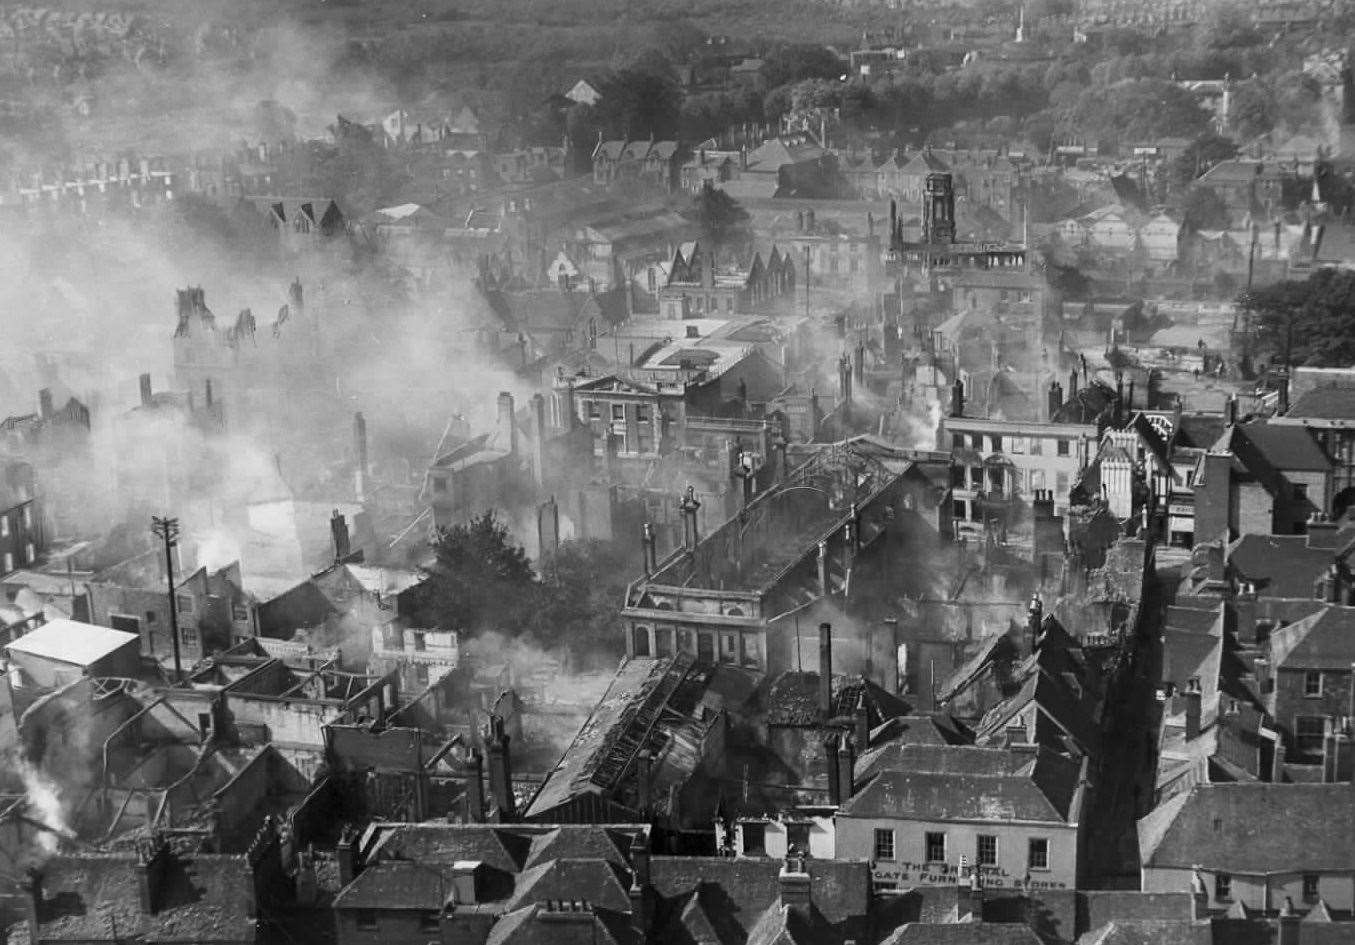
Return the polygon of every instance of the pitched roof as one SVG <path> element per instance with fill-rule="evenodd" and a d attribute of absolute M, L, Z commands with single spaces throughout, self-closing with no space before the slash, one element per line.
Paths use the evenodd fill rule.
<path fill-rule="evenodd" d="M 1355 420 L 1355 387 L 1328 386 L 1315 388 L 1300 395 L 1285 415 L 1287 417 L 1309 419 Z"/>
<path fill-rule="evenodd" d="M 1355 658 L 1355 608 L 1332 605 L 1315 614 L 1274 631 L 1270 638 L 1270 659 L 1276 668 L 1304 670 L 1348 670 Z"/>
<path fill-rule="evenodd" d="M 137 642 L 139 637 L 135 634 L 62 618 L 50 621 L 5 645 L 5 649 L 11 653 L 19 653 L 79 666 L 88 666 L 110 655 L 123 647 Z"/>
<path fill-rule="evenodd" d="M 624 912 L 630 910 L 630 874 L 615 863 L 594 859 L 557 859 L 524 870 L 519 876 L 515 891 L 506 906 L 511 909 L 537 902 L 580 899 L 617 911 Z"/>
<path fill-rule="evenodd" d="M 1314 784 L 1252 782 L 1201 784 L 1165 802 L 1139 822 L 1140 855 L 1144 868 L 1202 868 L 1240 874 L 1258 874 L 1349 869 L 1355 857 L 1355 793 L 1349 784 Z"/>
<path fill-rule="evenodd" d="M 1254 584 L 1260 596 L 1274 598 L 1313 598 L 1315 583 L 1338 557 L 1338 549 L 1310 547 L 1306 536 L 1286 536 L 1255 534 L 1243 534 L 1228 548 L 1227 565 L 1240 579 Z"/>
<path fill-rule="evenodd" d="M 1255 422 L 1232 426 L 1225 446 L 1247 465 L 1248 469 L 1260 477 L 1260 471 L 1254 468 L 1252 456 L 1258 456 L 1273 469 L 1283 471 L 1329 471 L 1333 464 L 1309 430 L 1301 426 Z"/>
<path fill-rule="evenodd" d="M 1026 923 L 971 922 L 939 923 L 909 923 L 900 927 L 884 940 L 880 945 L 1036 945 L 1042 941 Z"/>
<path fill-rule="evenodd" d="M 913 746 L 902 749 L 899 769 L 883 771 L 839 809 L 839 817 L 941 820 L 1021 821 L 1062 824 L 1077 816 L 1073 803 L 1080 773 L 1078 763 L 1042 748 L 1032 753 L 960 747 Z"/>

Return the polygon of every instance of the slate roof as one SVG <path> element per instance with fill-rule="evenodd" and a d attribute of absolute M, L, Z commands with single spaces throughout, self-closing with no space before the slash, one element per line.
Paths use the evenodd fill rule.
<path fill-rule="evenodd" d="M 1029 926 L 1023 923 L 978 922 L 937 923 L 909 923 L 900 927 L 882 941 L 882 945 L 1036 945 L 1042 941 Z"/>
<path fill-rule="evenodd" d="M 614 911 L 625 912 L 630 909 L 629 889 L 631 884 L 629 872 L 614 863 L 595 859 L 557 859 L 525 870 L 520 874 L 514 894 L 506 905 L 510 910 L 533 903 L 551 900 L 568 900 L 581 899 Z"/>
<path fill-rule="evenodd" d="M 700 896 L 702 908 L 724 942 L 743 943 L 743 936 L 750 933 L 768 907 L 780 900 L 778 878 L 782 863 L 779 859 L 684 856 L 656 856 L 651 859 L 651 883 L 658 896 L 677 907 L 670 916 L 658 915 L 659 922 L 688 910 L 693 892 Z M 870 863 L 851 860 L 807 859 L 804 866 L 811 878 L 811 895 L 815 906 L 829 923 L 848 932 L 845 937 L 863 941 L 867 937 L 864 922 L 870 903 Z"/>
<path fill-rule="evenodd" d="M 1162 804 L 1138 824 L 1141 861 L 1145 868 L 1200 868 L 1247 875 L 1334 870 L 1348 871 L 1355 860 L 1355 794 L 1350 784 L 1252 783 L 1200 784 Z"/>
<path fill-rule="evenodd" d="M 1338 420 L 1355 420 L 1355 387 L 1343 387 L 1330 386 L 1314 388 L 1300 395 L 1285 415 L 1292 418 Z"/>
<path fill-rule="evenodd" d="M 1337 549 L 1309 547 L 1306 536 L 1285 536 L 1254 534 L 1244 534 L 1236 540 L 1228 550 L 1227 564 L 1241 579 L 1255 584 L 1259 596 L 1275 598 L 1313 598 L 1314 584 L 1339 556 Z"/>
<path fill-rule="evenodd" d="M 1333 605 L 1315 614 L 1272 632 L 1270 639 L 1270 659 L 1276 668 L 1296 670 L 1337 670 L 1348 671 L 1355 658 L 1355 608 Z"/>
<path fill-rule="evenodd" d="M 1158 919 L 1154 920 L 1118 920 L 1109 923 L 1079 939 L 1080 945 L 1212 945 L 1214 939 L 1210 923 L 1187 920 Z"/>
<path fill-rule="evenodd" d="M 931 746 L 907 746 L 902 753 L 900 768 L 883 771 L 839 809 L 839 816 L 880 819 L 1015 821 L 1062 824 L 1077 816 L 1073 803 L 1080 773 L 1078 763 L 1044 749 L 1029 753 L 959 747 L 942 749 Z M 918 765 L 941 769 L 928 771 Z"/>
<path fill-rule="evenodd" d="M 1324 472 L 1332 469 L 1332 463 L 1309 430 L 1300 426 L 1254 422 L 1234 425 L 1226 432 L 1218 446 L 1230 450 L 1258 480 L 1267 481 L 1266 469 L 1257 467 L 1257 458 L 1271 470 Z"/>
<path fill-rule="evenodd" d="M 420 861 L 400 860 L 383 860 L 369 865 L 337 894 L 334 904 L 337 909 L 412 910 L 429 911 L 442 909 L 451 893 L 451 879 L 435 866 Z"/>

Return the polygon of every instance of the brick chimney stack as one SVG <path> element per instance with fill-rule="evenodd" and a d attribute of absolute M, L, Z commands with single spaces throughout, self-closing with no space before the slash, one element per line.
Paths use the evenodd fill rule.
<path fill-rule="evenodd" d="M 511 822 L 516 819 L 516 802 L 512 788 L 511 763 L 509 748 L 510 737 L 504 730 L 503 720 L 496 715 L 490 715 L 490 728 L 486 738 L 489 758 L 490 776 L 490 788 L 499 822 Z"/>
<path fill-rule="evenodd" d="M 345 517 L 338 509 L 334 509 L 331 518 L 331 530 L 335 554 L 335 563 L 342 563 L 351 556 L 351 540 L 348 525 Z"/>
<path fill-rule="evenodd" d="M 498 394 L 498 414 L 497 429 L 500 445 L 506 448 L 510 455 L 518 454 L 517 430 L 514 415 L 514 400 L 512 394 L 505 391 Z"/>
<path fill-rule="evenodd" d="M 832 655 L 832 627 L 830 623 L 824 622 L 819 625 L 819 655 L 818 706 L 821 719 L 826 723 L 832 716 L 832 674 L 833 670 Z"/>
<path fill-rule="evenodd" d="M 486 818 L 486 810 L 483 780 L 483 755 L 479 750 L 472 748 L 467 762 L 466 799 L 466 822 L 483 823 Z"/>

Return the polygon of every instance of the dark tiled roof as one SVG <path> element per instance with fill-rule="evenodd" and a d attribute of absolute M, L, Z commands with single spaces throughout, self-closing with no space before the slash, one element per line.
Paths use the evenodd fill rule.
<path fill-rule="evenodd" d="M 581 899 L 615 911 L 626 912 L 630 907 L 629 893 L 630 883 L 629 871 L 607 861 L 591 859 L 560 859 L 527 869 L 520 875 L 515 893 L 507 907 L 511 909 L 537 902 Z"/>
<path fill-rule="evenodd" d="M 335 898 L 335 908 L 354 909 L 408 910 L 435 911 L 442 909 L 451 892 L 451 882 L 436 865 L 404 860 L 385 860 L 370 865 L 355 877 Z"/>
<path fill-rule="evenodd" d="M 686 897 L 698 889 L 706 902 L 719 904 L 719 923 L 739 926 L 747 934 L 766 909 L 779 899 L 778 877 L 782 863 L 777 859 L 676 856 L 654 856 L 651 861 L 651 882 L 656 893 L 665 900 L 686 904 Z M 804 863 L 811 877 L 812 896 L 815 905 L 830 923 L 847 929 L 864 921 L 870 901 L 870 867 L 866 861 L 809 859 Z M 865 936 L 863 927 L 855 937 L 860 940 Z"/>
<path fill-rule="evenodd" d="M 910 923 L 899 928 L 882 941 L 882 945 L 1037 945 L 1042 941 L 1030 927 L 1022 923 L 958 922 L 954 923 Z"/>
<path fill-rule="evenodd" d="M 1144 868 L 1200 868 L 1240 874 L 1289 873 L 1348 869 L 1355 860 L 1355 793 L 1349 784 L 1254 783 L 1197 784 L 1190 792 L 1170 799 L 1139 822 L 1140 851 Z"/>
<path fill-rule="evenodd" d="M 1297 399 L 1285 416 L 1293 418 L 1341 420 L 1355 420 L 1355 387 L 1338 387 L 1332 386 L 1315 388 L 1304 393 Z"/>
<path fill-rule="evenodd" d="M 1316 614 L 1273 632 L 1270 639 L 1271 662 L 1278 668 L 1301 670 L 1315 669 L 1348 670 L 1355 658 L 1355 608 L 1333 605 Z"/>
<path fill-rule="evenodd" d="M 1079 775 L 1078 763 L 1041 749 L 1036 757 L 1010 752 L 968 748 L 934 749 L 948 754 L 942 771 L 929 771 L 908 767 L 909 749 L 905 750 L 901 769 L 884 771 L 841 807 L 839 816 L 850 817 L 936 820 L 1021 821 L 1064 824 L 1076 813 L 1071 809 Z M 960 752 L 975 752 L 973 761 L 959 759 Z M 932 746 L 908 746 L 915 751 L 928 750 Z M 1013 766 L 1023 760 L 1027 763 L 1012 771 Z"/>
<path fill-rule="evenodd" d="M 1235 541 L 1228 552 L 1228 565 L 1244 580 L 1255 584 L 1258 596 L 1280 598 L 1313 598 L 1314 584 L 1332 564 L 1338 553 L 1332 549 L 1309 548 L 1305 536 L 1286 536 L 1246 534 Z"/>
<path fill-rule="evenodd" d="M 1257 454 L 1276 471 L 1329 471 L 1332 467 L 1332 463 L 1308 429 L 1298 426 L 1254 422 L 1234 426 L 1231 444 L 1232 451 L 1255 473 L 1259 472 L 1253 468 L 1252 455 Z"/>

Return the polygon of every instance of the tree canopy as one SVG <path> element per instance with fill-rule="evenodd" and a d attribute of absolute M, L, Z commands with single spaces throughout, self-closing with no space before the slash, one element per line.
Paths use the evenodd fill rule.
<path fill-rule="evenodd" d="M 741 205 L 722 190 L 713 187 L 703 189 L 694 199 L 689 215 L 698 224 L 704 240 L 718 248 L 743 248 L 751 243 L 752 233 L 749 214 Z"/>
<path fill-rule="evenodd" d="M 526 638 L 532 645 L 555 650 L 567 649 L 574 657 L 606 663 L 614 660 L 621 649 L 620 601 L 635 564 L 614 544 L 597 541 L 563 543 L 543 564 L 539 575 L 504 523 L 489 511 L 466 522 L 440 530 L 433 542 L 435 557 L 415 595 L 411 617 L 423 625 L 455 630 L 471 638 L 492 631 L 513 638 Z"/>
<path fill-rule="evenodd" d="M 1243 294 L 1238 301 L 1256 315 L 1262 341 L 1276 358 L 1288 358 L 1293 365 L 1342 366 L 1355 362 L 1355 329 L 1350 314 L 1355 311 L 1355 272 L 1322 268 L 1305 280 L 1288 280 Z"/>

